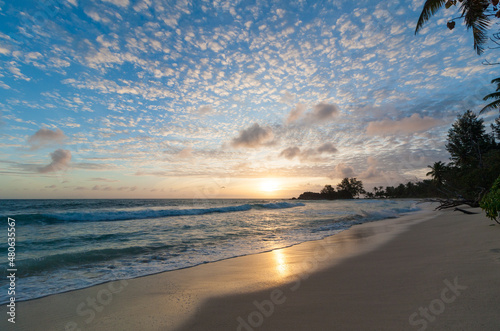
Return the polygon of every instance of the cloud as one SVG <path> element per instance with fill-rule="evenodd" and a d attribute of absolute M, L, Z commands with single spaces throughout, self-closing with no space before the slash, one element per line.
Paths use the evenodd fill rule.
<path fill-rule="evenodd" d="M 118 182 L 118 180 L 109 179 L 100 177 L 95 177 L 97 178 L 92 178 L 88 180 L 90 181 L 94 181 L 111 182 Z"/>
<path fill-rule="evenodd" d="M 349 166 L 344 163 L 339 163 L 334 169 L 334 171 L 330 174 L 329 178 L 345 178 L 354 177 L 355 175 L 354 169 L 350 166 Z"/>
<path fill-rule="evenodd" d="M 378 161 L 374 158 L 372 157 L 368 157 L 367 160 L 368 168 L 358 176 L 363 179 L 370 179 L 377 178 L 384 175 L 384 174 L 381 170 L 377 169 Z"/>
<path fill-rule="evenodd" d="M 426 116 L 421 118 L 419 114 L 414 114 L 409 117 L 398 120 L 390 120 L 374 121 L 369 123 L 365 132 L 370 135 L 379 135 L 402 134 L 409 134 L 424 131 L 443 124 L 446 123 L 442 120 Z"/>
<path fill-rule="evenodd" d="M 298 103 L 296 107 L 292 109 L 286 121 L 287 124 L 297 121 L 302 115 L 305 111 L 306 109 L 306 105 Z"/>
<path fill-rule="evenodd" d="M 0 81 L 0 88 L 7 89 L 11 89 L 11 87 L 4 83 L 5 82 Z"/>
<path fill-rule="evenodd" d="M 259 124 L 255 123 L 250 127 L 241 131 L 238 137 L 234 138 L 231 143 L 232 146 L 237 148 L 241 147 L 250 148 L 256 148 L 271 142 L 274 137 L 271 127 L 261 127 Z"/>
<path fill-rule="evenodd" d="M 92 189 L 92 190 L 97 191 L 111 191 L 113 188 L 109 186 L 105 186 L 95 185 Z"/>
<path fill-rule="evenodd" d="M 117 6 L 123 7 L 127 7 L 129 4 L 130 3 L 129 0 L 102 0 L 105 2 L 111 3 Z"/>
<path fill-rule="evenodd" d="M 12 66 L 7 68 L 16 78 L 21 79 L 26 81 L 30 81 L 31 79 L 31 78 L 23 74 L 18 67 L 17 67 Z"/>
<path fill-rule="evenodd" d="M 177 157 L 182 158 L 191 158 L 193 156 L 192 153 L 193 149 L 190 147 L 189 147 L 182 149 L 178 154 L 177 152 Z"/>
<path fill-rule="evenodd" d="M 290 160 L 300 155 L 300 148 L 296 147 L 288 147 L 280 153 L 279 157 L 284 157 Z"/>
<path fill-rule="evenodd" d="M 117 165 L 112 164 L 94 163 L 82 162 L 78 162 L 80 163 L 74 163 L 72 164 L 72 168 L 78 169 L 93 170 L 104 170 L 115 169 Z"/>
<path fill-rule="evenodd" d="M 198 108 L 198 111 L 199 113 L 204 115 L 205 114 L 211 113 L 213 111 L 213 107 L 210 105 L 203 105 Z"/>
<path fill-rule="evenodd" d="M 0 54 L 3 55 L 8 55 L 12 52 L 10 50 L 1 45 L 0 46 Z"/>
<path fill-rule="evenodd" d="M 96 11 L 88 10 L 90 11 L 85 10 L 85 14 L 87 15 L 95 21 L 98 22 L 107 23 L 111 22 L 108 18 L 104 17 L 97 12 Z"/>
<path fill-rule="evenodd" d="M 335 153 L 338 151 L 337 148 L 334 147 L 332 143 L 324 143 L 324 144 L 319 147 L 318 147 L 317 151 L 320 153 Z"/>
<path fill-rule="evenodd" d="M 289 124 L 300 120 L 306 124 L 311 124 L 320 123 L 331 120 L 337 116 L 339 112 L 338 106 L 334 104 L 320 103 L 314 106 L 313 106 L 312 110 L 304 115 L 307 106 L 299 103 L 294 109 L 292 109 L 287 118 L 286 123 Z"/>
<path fill-rule="evenodd" d="M 295 97 L 294 95 L 287 91 L 284 91 L 282 94 L 281 99 L 280 97 L 280 102 L 287 104 L 291 103 Z"/>
<path fill-rule="evenodd" d="M 316 105 L 313 108 L 312 112 L 308 113 L 306 116 L 306 121 L 314 123 L 321 122 L 330 120 L 337 116 L 339 110 L 337 106 L 333 104 L 320 103 Z"/>
<path fill-rule="evenodd" d="M 50 130 L 51 129 L 42 128 L 33 135 L 28 138 L 28 143 L 31 145 L 30 150 L 36 150 L 49 145 L 61 144 L 65 138 L 67 138 L 64 134 L 59 128 L 54 131 Z"/>
<path fill-rule="evenodd" d="M 117 190 L 120 191 L 133 191 L 137 190 L 137 186 L 130 187 L 126 186 L 124 187 L 118 187 Z"/>
<path fill-rule="evenodd" d="M 296 146 L 287 148 L 280 153 L 279 156 L 291 160 L 298 156 L 301 162 L 306 161 L 313 161 L 317 162 L 326 161 L 327 159 L 321 157 L 322 154 L 332 154 L 338 151 L 331 143 L 326 143 L 315 149 L 310 148 L 303 150 Z"/>
<path fill-rule="evenodd" d="M 57 171 L 66 169 L 71 159 L 71 152 L 68 150 L 59 149 L 50 154 L 52 159 L 51 163 L 43 167 L 39 167 L 38 170 L 39 173 L 44 173 L 55 172 Z"/>

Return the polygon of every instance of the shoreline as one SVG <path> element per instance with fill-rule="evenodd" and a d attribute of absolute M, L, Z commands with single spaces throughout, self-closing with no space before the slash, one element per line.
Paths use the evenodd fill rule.
<path fill-rule="evenodd" d="M 271 274 L 264 278 L 254 271 L 252 277 L 243 277 L 235 282 L 231 279 L 224 279 L 233 283 L 232 291 L 245 292 L 269 287 L 286 281 L 285 277 L 273 275 L 275 267 L 273 252 L 286 250 L 297 251 L 311 249 L 319 243 L 337 238 L 341 240 L 348 235 L 344 233 L 366 226 L 371 227 L 398 220 L 402 217 L 375 221 L 353 226 L 341 232 L 323 239 L 304 242 L 275 250 L 245 255 L 179 269 L 141 276 L 130 279 L 107 282 L 80 289 L 58 293 L 24 301 L 17 302 L 19 314 L 18 326 L 24 326 L 28 329 L 41 323 L 35 317 L 43 312 L 46 305 L 56 307 L 51 318 L 56 320 L 46 321 L 47 328 L 65 328 L 67 323 L 71 331 L 73 320 L 79 328 L 92 329 L 99 319 L 106 318 L 106 311 L 115 306 L 127 305 L 125 301 L 136 300 L 143 292 L 144 285 L 152 280 L 162 288 L 179 288 L 181 293 L 175 297 L 185 296 L 184 289 L 190 284 L 197 284 L 200 280 L 197 274 L 204 273 L 206 269 L 213 275 L 218 274 L 218 267 L 222 270 L 229 268 L 241 267 L 264 257 L 265 263 L 261 263 L 261 268 Z M 185 310 L 172 307 L 174 313 L 167 317 L 169 327 L 180 326 L 204 300 L 214 295 L 228 294 L 232 292 L 218 286 L 219 280 L 214 279 L 211 290 L 207 290 L 198 285 L 197 299 L 191 300 Z M 107 305 L 93 306 L 87 301 L 87 297 L 99 299 Z M 338 258 L 346 258 L 347 249 L 342 253 L 336 252 Z M 351 242 L 350 251 L 356 251 L 355 243 Z M 6 313 L 5 305 L 1 305 L 0 312 Z M 168 307 L 174 304 L 166 297 Z M 408 214 L 413 215 L 421 214 L 422 210 Z M 341 245 L 345 246 L 353 239 L 351 238 Z M 20 316 L 22 311 L 27 311 L 24 317 Z M 64 318 L 57 316 L 59 311 Z M 165 294 L 170 294 L 177 291 L 170 291 Z M 100 292 L 102 297 L 96 297 Z M 5 322 L 1 320 L 0 327 Z M 109 304 L 107 296 L 111 298 Z M 141 300 L 148 300 L 144 296 Z M 106 308 L 99 311 L 102 306 Z M 73 315 L 73 319 L 68 317 Z M 68 322 L 64 323 L 65 318 Z"/>
<path fill-rule="evenodd" d="M 322 270 L 317 270 L 299 281 L 270 289 L 243 294 L 234 294 L 212 298 L 204 303 L 194 316 L 177 330 L 324 330 L 328 329 L 345 330 L 497 330 L 500 323 L 500 278 L 500 246 L 498 242 L 500 228 L 490 222 L 478 208 L 465 208 L 479 213 L 475 215 L 466 215 L 449 210 L 440 212 L 426 220 L 407 223 L 407 231 L 397 231 L 397 235 L 368 251 L 354 255 Z"/>
<path fill-rule="evenodd" d="M 17 327 L 22 330 L 52 329 L 71 330 L 89 330 L 110 329 L 131 330 L 140 328 L 144 330 L 205 329 L 236 329 L 238 316 L 247 316 L 240 310 L 242 301 L 255 309 L 247 299 L 256 293 L 265 293 L 261 300 L 278 288 L 289 288 L 291 284 L 300 284 L 300 291 L 293 292 L 302 295 L 311 291 L 306 289 L 313 278 L 350 263 L 356 259 L 378 251 L 404 235 L 414 231 L 406 231 L 414 226 L 429 224 L 430 219 L 438 219 L 448 212 L 433 212 L 428 208 L 423 211 L 409 214 L 401 217 L 356 225 L 347 230 L 321 240 L 311 241 L 272 251 L 231 258 L 187 268 L 159 273 L 126 280 L 105 283 L 87 288 L 20 302 L 17 307 Z M 211 318 L 212 308 L 221 306 L 218 300 L 237 300 L 218 314 L 222 321 Z M 482 220 L 483 224 L 490 225 L 484 215 L 472 215 Z M 6 317 L 4 304 L 0 310 Z M 0 327 L 6 323 L 5 319 L 0 322 Z M 456 213 L 453 217 L 464 218 Z M 275 319 L 275 313 L 269 320 Z M 279 308 L 287 307 L 286 303 Z"/>
<path fill-rule="evenodd" d="M 68 288 L 56 293 L 45 293 L 36 297 L 16 299 L 18 303 L 41 299 L 53 295 L 63 294 L 68 292 L 81 290 L 100 285 L 111 283 L 121 279 L 130 280 L 168 272 L 176 271 L 195 267 L 206 264 L 224 261 L 230 259 L 242 257 L 250 255 L 265 253 L 280 249 L 288 248 L 308 242 L 320 240 L 330 236 L 336 235 L 340 232 L 337 233 L 325 235 L 320 239 L 302 238 L 290 243 L 280 243 L 286 246 L 275 248 L 262 248 L 265 250 L 249 251 L 240 255 L 221 257 L 217 259 L 174 267 L 176 269 L 158 270 L 141 274 L 129 275 L 118 277 L 112 280 L 103 280 L 78 287 Z M 267 204 L 274 204 L 283 202 L 288 203 L 287 201 L 281 201 L 261 199 L 253 199 L 256 201 L 263 201 Z M 367 223 L 380 221 L 385 219 L 374 219 L 362 219 L 362 222 Z M 397 199 L 394 201 L 401 200 L 406 200 L 415 202 L 417 204 L 421 203 L 414 199 Z M 1 298 L 6 301 L 0 301 L 0 305 L 8 303 L 8 298 Z M 410 213 L 414 213 L 416 211 L 409 211 L 401 214 L 397 217 Z M 248 199 L 230 199 L 236 201 L 240 200 L 248 202 Z M 109 270 L 109 274 L 114 275 L 114 270 Z M 184 200 L 182 199 L 164 199 L 167 200 Z M 350 225 L 353 226 L 357 226 L 364 223 Z M 341 232 L 349 229 L 348 229 L 336 230 Z M 127 221 L 127 219 L 118 219 L 121 221 Z M 100 201 L 101 199 L 90 199 Z M 391 219 L 396 217 L 387 217 Z M 30 199 L 22 199 L 26 201 Z M 71 201 L 75 199 L 67 199 Z M 219 199 L 223 201 L 227 199 Z M 356 201 L 357 199 L 350 199 Z"/>

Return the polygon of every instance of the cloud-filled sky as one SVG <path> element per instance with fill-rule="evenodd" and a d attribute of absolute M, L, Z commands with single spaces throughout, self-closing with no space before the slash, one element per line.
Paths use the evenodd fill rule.
<path fill-rule="evenodd" d="M 493 51 L 477 57 L 472 47 L 472 37 L 462 24 L 449 32 L 445 22 L 453 13 L 444 9 L 437 13 L 416 37 L 413 31 L 424 1 L 360 1 L 326 0 L 322 1 L 200 0 L 94 0 L 0 1 L 0 198 L 169 198 L 292 197 L 304 191 L 318 191 L 326 184 L 337 184 L 344 176 L 361 178 L 367 188 L 425 178 L 427 164 L 450 158 L 444 147 L 447 132 L 457 115 L 468 109 L 480 110 L 483 96 L 495 90 L 489 81 L 499 75 L 496 68 L 481 64 L 486 59 L 496 63 Z M 487 125 L 497 116 L 495 112 L 483 116 Z"/>

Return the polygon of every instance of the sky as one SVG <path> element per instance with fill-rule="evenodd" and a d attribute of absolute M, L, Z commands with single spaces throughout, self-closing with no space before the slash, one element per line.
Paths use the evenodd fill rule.
<path fill-rule="evenodd" d="M 173 198 L 196 199 L 231 198 L 290 198 L 306 191 L 318 191 L 326 184 L 336 185 L 343 177 L 357 177 L 367 189 L 424 179 L 429 164 L 450 159 L 445 147 L 447 132 L 458 115 L 469 109 L 477 111 L 484 105 L 482 98 L 495 90 L 490 81 L 498 76 L 498 68 L 482 65 L 485 60 L 496 62 L 495 53 L 487 50 L 481 57 L 474 53 L 471 33 L 459 21 L 453 32 L 446 28 L 447 19 L 457 15 L 443 7 L 416 36 L 413 32 L 424 1 L 353 1 L 331 0 L 316 1 L 206 0 L 74 0 L 0 1 L 0 198 Z M 491 112 L 481 116 L 488 126 L 499 113 Z"/>

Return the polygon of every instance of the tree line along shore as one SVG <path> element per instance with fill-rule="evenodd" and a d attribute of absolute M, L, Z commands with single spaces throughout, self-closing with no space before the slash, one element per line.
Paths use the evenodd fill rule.
<path fill-rule="evenodd" d="M 449 130 L 445 147 L 450 155 L 450 161 L 446 163 L 440 161 L 428 166 L 430 171 L 426 174 L 432 178 L 419 181 L 410 181 L 405 184 L 401 183 L 397 186 L 377 186 L 370 193 L 364 189 L 362 181 L 352 178 L 344 178 L 335 188 L 331 185 L 327 185 L 319 192 L 304 192 L 297 198 L 303 200 L 329 200 L 358 198 L 362 195 L 366 198 L 438 198 L 447 206 L 454 207 L 464 204 L 474 207 L 480 207 L 484 209 L 488 217 L 498 222 L 500 209 L 500 118 L 496 119 L 495 123 L 491 124 L 491 132 L 487 133 L 484 121 L 473 112 L 469 110 L 460 115 Z"/>

